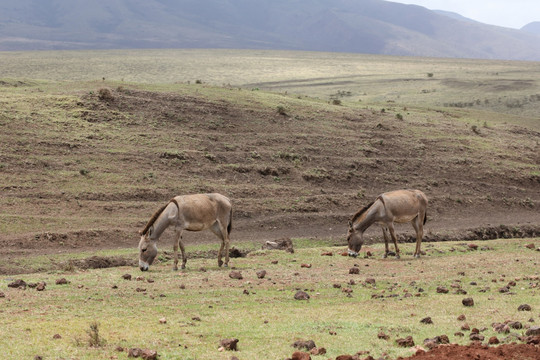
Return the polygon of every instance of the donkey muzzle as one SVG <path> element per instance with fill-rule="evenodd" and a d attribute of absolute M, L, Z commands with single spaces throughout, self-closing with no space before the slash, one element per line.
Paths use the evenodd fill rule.
<path fill-rule="evenodd" d="M 350 256 L 355 258 L 360 254 L 357 252 L 353 251 L 349 249 L 348 250 L 348 256 Z"/>

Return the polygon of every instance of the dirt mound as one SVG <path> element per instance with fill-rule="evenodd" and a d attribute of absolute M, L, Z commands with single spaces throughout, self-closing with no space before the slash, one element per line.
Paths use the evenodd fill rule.
<path fill-rule="evenodd" d="M 398 360 L 412 359 L 417 360 L 443 360 L 447 359 L 456 360 L 468 360 L 472 359 L 479 360 L 536 360 L 540 359 L 540 347 L 532 345 L 522 344 L 507 344 L 495 347 L 491 347 L 477 344 L 473 344 L 466 346 L 452 344 L 452 345 L 439 346 L 430 351 L 426 352 L 421 350 L 412 356 L 407 358 L 399 357 Z"/>
<path fill-rule="evenodd" d="M 126 258 L 120 257 L 111 257 L 93 256 L 91 257 L 79 260 L 71 260 L 66 264 L 64 264 L 64 267 L 74 267 L 82 269 L 91 269 L 106 268 L 124 266 L 137 266 L 137 261 L 133 259 Z"/>

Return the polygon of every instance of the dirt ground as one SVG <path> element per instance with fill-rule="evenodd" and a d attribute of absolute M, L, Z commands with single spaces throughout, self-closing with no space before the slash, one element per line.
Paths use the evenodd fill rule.
<path fill-rule="evenodd" d="M 153 92 L 120 87 L 81 94 L 77 101 L 62 105 L 68 116 L 77 116 L 60 132 L 35 107 L 29 115 L 30 125 L 17 119 L 3 125 L 6 152 L 1 156 L 2 170 L 11 179 L 38 178 L 29 183 L 2 187 L 4 212 L 23 221 L 46 215 L 63 225 L 27 228 L 0 236 L 0 245 L 8 258 L 35 253 L 51 253 L 110 248 L 137 247 L 137 232 L 157 208 L 176 194 L 219 191 L 231 198 L 234 210 L 232 241 L 263 241 L 281 238 L 331 238 L 343 244 L 348 219 L 359 208 L 374 199 L 379 193 L 400 188 L 419 188 L 430 198 L 424 241 L 526 237 L 539 236 L 540 177 L 532 170 L 540 164 L 540 134 L 532 130 L 512 125 L 493 128 L 486 126 L 475 132 L 456 114 L 441 111 L 405 113 L 408 109 L 365 109 L 297 102 L 280 97 L 276 100 L 279 106 L 261 104 L 269 99 L 253 94 L 224 94 L 212 95 Z M 116 175 L 119 179 L 86 189 L 66 191 L 102 173 Z M 186 245 L 198 241 L 218 241 L 212 233 L 186 233 Z M 400 225 L 397 229 L 402 241 L 410 240 L 413 234 L 411 225 Z M 381 240 L 381 231 L 373 226 L 366 234 L 371 241 Z M 166 232 L 162 239 L 162 249 L 172 243 L 172 235 Z M 89 218 L 85 225 L 71 225 L 72 218 Z M 111 138 L 123 152 L 110 152 Z M 24 138 L 23 129 L 36 135 Z M 395 111 L 407 114 L 397 120 Z M 75 169 L 76 173 L 70 177 L 63 175 Z M 124 219 L 121 223 L 113 221 L 117 216 Z"/>
<path fill-rule="evenodd" d="M 25 270 L 9 267 L 10 259 L 31 255 L 64 253 L 112 248 L 137 248 L 137 232 L 159 206 L 173 196 L 185 192 L 222 192 L 232 199 L 234 210 L 232 241 L 263 241 L 284 238 L 332 238 L 336 245 L 345 245 L 346 224 L 351 215 L 381 192 L 401 188 L 420 188 L 430 199 L 424 241 L 467 240 L 540 236 L 540 177 L 508 164 L 540 165 L 539 133 L 511 125 L 501 128 L 482 128 L 477 135 L 467 125 L 457 125 L 454 116 L 443 112 L 431 112 L 426 120 L 425 115 L 407 116 L 399 122 L 391 111 L 360 109 L 338 111 L 286 102 L 282 110 L 258 105 L 252 98 L 249 105 L 239 106 L 233 101 L 207 99 L 201 96 L 119 89 L 82 95 L 76 104 L 66 105 L 88 127 L 99 125 L 99 130 L 82 140 L 65 129 L 66 136 L 42 134 L 19 140 L 18 135 L 26 125 L 14 121 L 4 124 L 3 130 L 10 152 L 2 155 L 2 170 L 10 176 L 22 178 L 33 172 L 53 168 L 55 172 L 73 171 L 73 165 L 89 157 L 103 162 L 96 165 L 82 163 L 76 170 L 82 175 L 74 180 L 51 178 L 22 186 L 3 186 L 2 196 L 9 200 L 3 210 L 24 219 L 43 214 L 67 219 L 61 228 L 47 227 L 23 230 L 0 237 L 0 245 L 4 260 L 0 273 L 9 274 Z M 439 347 L 432 351 L 415 355 L 410 359 L 540 359 L 538 346 L 513 344 L 492 348 L 476 345 Z M 70 181 L 83 181 L 85 173 L 98 173 L 101 166 L 116 175 L 135 174 L 127 179 L 138 186 L 125 191 L 105 183 L 102 189 L 84 190 L 74 193 L 58 191 Z M 69 225 L 69 216 L 128 219 L 114 226 L 89 223 L 81 228 Z M 201 241 L 218 242 L 212 233 L 185 233 L 188 255 L 190 244 Z M 132 150 L 113 155 L 108 151 L 111 139 Z M 408 224 L 397 227 L 402 241 L 409 241 L 414 233 Z M 31 163 L 22 161 L 16 154 L 28 152 L 28 147 L 34 150 L 33 156 L 42 160 Z M 168 145 L 153 143 L 147 135 L 149 124 L 142 119 L 152 119 L 153 135 Z M 160 241 L 161 249 L 172 248 L 172 233 L 166 232 Z M 381 231 L 373 226 L 366 234 L 370 241 L 381 240 Z M 146 145 L 130 146 L 134 139 L 148 139 Z M 427 130 L 433 137 L 411 136 Z M 117 126 L 123 128 L 124 138 L 114 132 Z M 37 126 L 27 131 L 43 131 Z"/>

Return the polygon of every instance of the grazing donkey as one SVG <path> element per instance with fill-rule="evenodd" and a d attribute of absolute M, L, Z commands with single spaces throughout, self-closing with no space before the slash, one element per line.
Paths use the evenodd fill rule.
<path fill-rule="evenodd" d="M 396 258 L 400 258 L 394 227 L 394 223 L 402 223 L 411 222 L 412 225 L 416 232 L 416 248 L 414 254 L 415 259 L 420 257 L 420 247 L 423 234 L 423 226 L 426 221 L 426 210 L 428 202 L 427 198 L 424 193 L 418 190 L 396 190 L 398 191 L 387 192 L 378 196 L 375 201 L 366 206 L 357 212 L 348 223 L 348 254 L 353 257 L 357 256 L 363 244 L 363 234 L 365 230 L 375 223 L 379 224 L 382 228 L 385 242 L 385 252 L 384 257 L 386 258 L 389 253 L 388 237 L 387 230 L 389 231 L 395 246 L 396 254 Z"/>
<path fill-rule="evenodd" d="M 192 231 L 200 231 L 209 229 L 222 240 L 218 255 L 218 267 L 223 265 L 222 256 L 224 251 L 225 257 L 225 266 L 228 267 L 229 255 L 229 239 L 232 223 L 232 208 L 229 198 L 217 193 L 201 194 L 177 196 L 172 199 L 165 205 L 155 212 L 148 222 L 143 230 L 139 232 L 141 236 L 139 247 L 139 266 L 141 271 L 147 271 L 157 255 L 157 241 L 167 227 L 174 226 L 176 237 L 174 245 L 174 265 L 173 270 L 178 270 L 178 246 L 182 253 L 182 269 L 184 269 L 187 261 L 184 246 L 181 241 L 183 230 Z"/>

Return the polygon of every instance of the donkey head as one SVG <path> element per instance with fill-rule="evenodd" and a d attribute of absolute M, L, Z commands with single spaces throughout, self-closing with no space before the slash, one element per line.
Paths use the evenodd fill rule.
<path fill-rule="evenodd" d="M 141 271 L 147 271 L 157 255 L 157 247 L 156 240 L 152 240 L 151 237 L 153 230 L 153 226 L 148 229 L 148 231 L 144 234 L 141 233 L 141 237 L 139 245 L 139 267 Z"/>
<path fill-rule="evenodd" d="M 361 248 L 363 244 L 363 235 L 362 231 L 356 230 L 353 226 L 352 222 L 350 220 L 348 223 L 348 232 L 347 236 L 348 248 L 348 255 L 353 257 L 357 257 Z"/>

